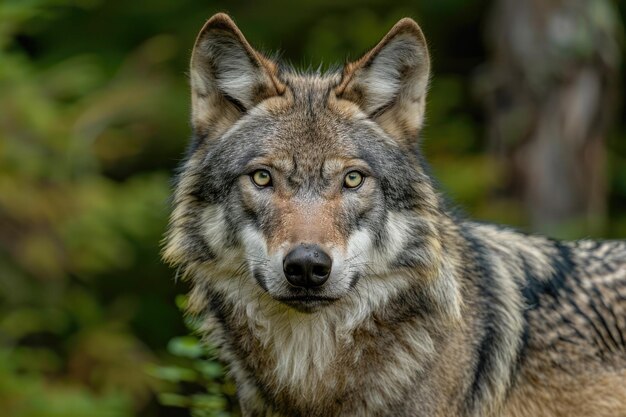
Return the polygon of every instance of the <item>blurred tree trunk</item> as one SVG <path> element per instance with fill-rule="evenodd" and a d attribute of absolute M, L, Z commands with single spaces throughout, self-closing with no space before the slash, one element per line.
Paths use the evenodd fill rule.
<path fill-rule="evenodd" d="M 606 207 L 606 193 L 604 135 L 615 103 L 620 55 L 619 41 L 621 33 L 616 11 L 610 0 L 495 0 L 489 19 L 487 40 L 491 49 L 491 59 L 479 84 L 487 109 L 488 132 L 493 150 L 501 161 L 507 174 L 506 192 L 523 202 L 534 230 L 562 236 L 570 234 L 597 233 L 603 229 Z"/>

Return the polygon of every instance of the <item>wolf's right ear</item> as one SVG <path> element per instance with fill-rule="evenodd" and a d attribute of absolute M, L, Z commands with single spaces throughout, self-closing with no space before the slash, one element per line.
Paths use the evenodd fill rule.
<path fill-rule="evenodd" d="M 192 95 L 192 125 L 197 134 L 215 136 L 227 129 L 233 124 L 248 110 L 267 98 L 283 94 L 286 86 L 277 78 L 278 69 L 276 64 L 252 48 L 230 17 L 223 13 L 218 13 L 209 19 L 201 30 L 196 40 L 191 59 L 190 72 Z"/>

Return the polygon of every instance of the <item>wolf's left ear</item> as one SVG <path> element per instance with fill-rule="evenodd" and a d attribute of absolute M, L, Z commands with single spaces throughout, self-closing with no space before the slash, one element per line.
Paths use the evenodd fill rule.
<path fill-rule="evenodd" d="M 381 126 L 390 136 L 403 141 L 414 141 L 424 121 L 425 104 L 430 68 L 429 54 L 424 36 L 416 22 L 409 18 L 404 18 L 398 22 L 378 44 L 357 61 L 347 64 L 344 68 L 342 80 L 335 90 L 337 96 L 355 103 Z"/>
<path fill-rule="evenodd" d="M 282 94 L 285 90 L 285 85 L 277 78 L 278 66 L 252 47 L 230 17 L 223 13 L 218 13 L 209 19 L 199 33 L 192 54 L 190 69 L 192 96 L 192 123 L 195 130 L 202 135 L 210 134 L 214 136 L 225 130 L 233 124 L 247 111 L 265 99 Z"/>

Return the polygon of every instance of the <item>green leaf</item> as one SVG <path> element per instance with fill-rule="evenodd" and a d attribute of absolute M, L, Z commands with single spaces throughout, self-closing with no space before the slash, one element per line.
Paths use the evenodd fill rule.
<path fill-rule="evenodd" d="M 181 357 L 193 358 L 194 359 L 202 356 L 205 352 L 203 348 L 198 339 L 192 336 L 185 336 L 181 337 L 177 337 L 171 340 L 168 344 L 168 351 L 174 355 Z"/>
<path fill-rule="evenodd" d="M 189 382 L 197 380 L 197 374 L 194 370 L 178 366 L 156 366 L 148 370 L 149 374 L 155 377 L 166 381 L 173 382 L 179 382 L 184 381 Z"/>

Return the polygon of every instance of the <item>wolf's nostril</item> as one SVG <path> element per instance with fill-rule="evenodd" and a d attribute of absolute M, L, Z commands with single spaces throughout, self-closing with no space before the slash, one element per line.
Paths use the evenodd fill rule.
<path fill-rule="evenodd" d="M 289 275 L 301 275 L 303 272 L 301 266 L 300 266 L 296 264 L 290 264 L 285 266 L 285 273 Z"/>
<path fill-rule="evenodd" d="M 283 265 L 285 276 L 289 283 L 295 286 L 306 288 L 318 287 L 324 284 L 329 278 L 332 266 L 332 260 L 318 245 L 302 244 L 287 254 L 284 260 Z"/>
<path fill-rule="evenodd" d="M 327 267 L 323 265 L 314 265 L 312 269 L 312 271 L 313 275 L 318 276 L 324 276 L 328 275 L 329 271 Z"/>

